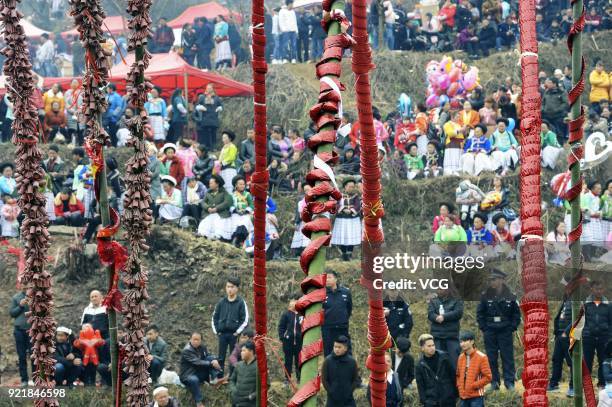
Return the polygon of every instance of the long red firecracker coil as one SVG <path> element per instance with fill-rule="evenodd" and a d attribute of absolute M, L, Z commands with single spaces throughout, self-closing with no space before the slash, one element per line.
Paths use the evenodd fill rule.
<path fill-rule="evenodd" d="M 255 327 L 256 333 L 255 344 L 257 359 L 259 389 L 258 402 L 260 407 L 267 407 L 267 377 L 268 373 L 265 340 L 267 333 L 266 262 L 265 244 L 266 214 L 266 206 L 269 176 L 267 165 L 267 122 L 266 95 L 266 76 L 268 68 L 265 58 L 266 39 L 264 27 L 265 17 L 264 0 L 252 0 L 252 49 L 253 55 L 252 64 L 254 95 L 255 164 L 255 170 L 251 178 L 251 192 L 254 198 L 254 261 L 253 276 Z"/>
<path fill-rule="evenodd" d="M 381 254 L 384 235 L 381 223 L 384 212 L 381 197 L 381 170 L 378 158 L 378 148 L 374 131 L 369 71 L 374 68 L 367 30 L 367 2 L 363 0 L 353 0 L 353 34 L 356 44 L 353 48 L 352 69 L 357 78 L 355 88 L 360 128 L 361 170 L 363 189 L 363 198 L 364 230 L 362 242 L 362 272 L 361 283 L 368 291 L 369 303 L 368 326 L 368 339 L 371 349 L 365 366 L 370 370 L 371 406 L 376 407 L 384 407 L 386 403 L 386 386 L 387 388 L 385 354 L 392 344 L 384 314 L 382 292 L 373 288 L 373 280 L 381 276 L 373 274 L 373 259 Z"/>
<path fill-rule="evenodd" d="M 568 157 L 569 171 L 580 165 L 580 161 L 584 156 L 584 149 L 582 143 L 584 132 L 585 114 L 584 107 L 580 105 L 580 114 L 569 122 L 569 140 L 571 151 Z M 595 407 L 597 402 L 595 396 L 590 372 L 583 356 L 582 363 L 582 380 L 583 390 L 587 407 Z M 581 56 L 580 76 L 578 81 L 569 92 L 568 97 L 570 106 L 572 110 L 579 101 L 585 87 L 585 72 L 586 62 L 584 56 Z M 573 22 L 568 37 L 567 44 L 570 55 L 574 54 L 574 41 L 583 32 L 585 25 L 585 8 L 583 3 L 580 12 L 580 17 Z M 578 287 L 587 282 L 581 262 L 578 271 L 567 284 L 564 299 L 569 299 Z M 580 238 L 582 234 L 582 214 L 580 214 L 579 223 L 568 233 L 568 240 L 570 247 L 580 243 Z M 563 198 L 571 202 L 580 199 L 583 182 L 582 176 L 580 181 L 565 192 Z M 572 330 L 577 326 L 584 317 L 584 305 L 581 305 L 579 316 L 573 323 Z M 572 8 L 579 7 L 577 0 L 571 0 Z M 569 349 L 572 351 L 574 345 L 572 341 Z"/>
<path fill-rule="evenodd" d="M 53 357 L 56 323 L 52 315 L 53 297 L 51 276 L 45 269 L 50 238 L 47 228 L 48 218 L 45 208 L 46 199 L 38 187 L 46 177 L 41 165 L 42 153 L 38 147 L 39 123 L 32 96 L 35 82 L 24 30 L 19 21 L 24 15 L 16 9 L 18 4 L 17 0 L 2 0 L 2 10 L 0 16 L 4 30 L 3 35 L 6 46 L 1 52 L 6 58 L 4 66 L 9 96 L 13 103 L 14 120 L 12 124 L 13 137 L 12 141 L 17 147 L 15 155 L 17 189 L 20 196 L 18 204 L 25 217 L 21 226 L 21 233 L 24 249 L 25 262 L 21 284 L 27 287 L 27 295 L 30 311 L 27 315 L 31 328 L 29 332 L 35 371 L 33 375 L 36 387 L 43 390 L 54 388 L 55 361 Z M 57 399 L 50 397 L 36 398 L 35 407 L 54 407 L 59 405 Z"/>
<path fill-rule="evenodd" d="M 316 64 L 316 74 L 320 81 L 320 91 L 317 103 L 310 110 L 310 117 L 317 127 L 318 133 L 309 139 L 308 146 L 315 155 L 314 162 L 314 169 L 307 174 L 306 181 L 312 188 L 305 196 L 306 205 L 300 217 L 305 223 L 302 230 L 305 236 L 311 238 L 313 233 L 326 233 L 319 237 L 312 239 L 301 255 L 300 265 L 307 277 L 301 282 L 301 288 L 304 294 L 296 303 L 296 310 L 304 315 L 307 309 L 314 304 L 324 302 L 326 295 L 326 274 L 308 276 L 309 265 L 323 246 L 328 246 L 331 240 L 332 221 L 325 214 L 335 214 L 338 200 L 343 196 L 337 187 L 331 166 L 337 163 L 338 157 L 335 152 L 323 152 L 322 145 L 335 143 L 337 130 L 341 120 L 337 117 L 341 108 L 341 92 L 345 87 L 339 80 L 341 73 L 341 61 L 344 50 L 353 46 L 355 41 L 346 33 L 350 24 L 342 10 L 332 10 L 332 0 L 324 0 L 322 5 L 324 13 L 321 24 L 327 32 L 332 22 L 340 23 L 341 33 L 336 35 L 328 35 L 324 42 L 324 53 L 322 59 Z M 301 386 L 288 403 L 288 407 L 300 406 L 320 391 L 320 378 L 318 371 L 315 377 Z M 303 347 L 299 355 L 300 367 L 306 362 L 323 354 L 323 341 L 319 339 Z M 305 316 L 302 325 L 302 334 L 323 324 L 324 313 L 322 311 Z"/>
<path fill-rule="evenodd" d="M 130 248 L 130 254 L 122 274 L 122 280 L 126 288 L 123 300 L 123 325 L 126 331 L 123 349 L 124 371 L 129 375 L 125 383 L 128 388 L 126 400 L 130 407 L 139 407 L 149 404 L 149 363 L 146 358 L 149 352 L 144 342 L 145 331 L 149 321 L 145 303 L 149 296 L 146 288 L 148 280 L 148 271 L 141 261 L 141 255 L 149 251 L 145 240 L 149 235 L 153 217 L 151 207 L 152 200 L 150 192 L 151 175 L 148 169 L 149 162 L 145 138 L 152 137 L 152 131 L 144 105 L 147 99 L 147 93 L 153 85 L 145 80 L 145 72 L 152 57 L 146 48 L 152 22 L 149 13 L 152 0 L 129 0 L 127 10 L 131 17 L 128 23 L 131 32 L 128 42 L 128 50 L 135 52 L 135 58 L 127 78 L 127 87 L 130 105 L 135 109 L 135 116 L 128 121 L 128 127 L 132 136 L 129 143 L 135 153 L 127 160 L 125 177 L 126 189 L 123 219 Z"/>
<path fill-rule="evenodd" d="M 524 314 L 524 370 L 522 374 L 522 381 L 525 388 L 523 395 L 523 405 L 528 406 L 547 407 L 548 403 L 546 390 L 548 381 L 547 369 L 548 355 L 548 322 L 549 318 L 546 288 L 547 283 L 543 239 L 543 226 L 541 220 L 541 199 L 540 180 L 541 162 L 540 156 L 541 96 L 539 92 L 538 73 L 538 49 L 535 19 L 535 0 L 520 1 L 519 7 L 521 36 L 520 45 L 522 54 L 520 60 L 521 65 L 523 105 L 521 123 L 520 211 L 521 227 L 521 249 L 522 269 L 521 273 L 524 295 L 521 301 L 521 308 Z"/>

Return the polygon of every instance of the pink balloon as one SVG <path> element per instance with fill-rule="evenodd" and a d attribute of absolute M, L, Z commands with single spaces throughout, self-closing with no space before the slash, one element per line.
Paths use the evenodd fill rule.
<path fill-rule="evenodd" d="M 449 75 L 441 75 L 439 78 L 438 83 L 439 87 L 444 90 L 448 88 L 449 87 L 451 82 L 448 76 Z"/>
<path fill-rule="evenodd" d="M 439 99 L 437 95 L 433 94 L 434 95 L 430 95 L 426 100 L 426 105 L 429 107 L 433 107 L 438 105 Z"/>
<path fill-rule="evenodd" d="M 461 73 L 461 69 L 456 67 L 454 67 L 453 69 L 452 67 L 449 77 L 451 81 L 452 82 L 456 82 L 460 77 Z"/>

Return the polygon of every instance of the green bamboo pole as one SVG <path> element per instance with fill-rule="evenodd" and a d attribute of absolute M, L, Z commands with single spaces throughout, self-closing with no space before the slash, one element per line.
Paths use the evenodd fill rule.
<path fill-rule="evenodd" d="M 319 357 L 308 360 L 301 365 L 300 388 L 310 381 L 316 378 L 318 371 Z M 313 276 L 325 274 L 326 247 L 322 246 L 309 264 L 308 275 Z M 303 348 L 317 341 L 322 339 L 322 333 L 320 325 L 305 332 L 303 339 Z M 339 22 L 333 21 L 330 25 L 327 33 L 328 37 L 340 34 L 341 28 Z M 307 316 L 318 313 L 322 311 L 322 303 L 315 303 L 307 308 L 304 315 Z M 333 145 L 329 143 L 325 143 L 318 146 L 317 151 L 317 155 L 324 153 L 331 153 L 333 150 Z M 304 407 L 317 407 L 317 395 L 305 400 Z M 344 0 L 338 0 L 333 3 L 331 9 L 337 9 L 344 10 Z M 312 233 L 311 239 L 314 240 L 325 235 L 324 232 Z M 326 125 L 319 131 L 334 130 L 334 125 Z M 317 201 L 328 201 L 327 197 L 321 197 Z"/>
<path fill-rule="evenodd" d="M 575 392 L 574 403 L 574 407 L 582 407 L 584 403 L 583 398 L 582 373 L 582 364 L 583 356 L 582 341 L 580 340 L 575 342 L 572 353 L 572 369 L 574 392 Z M 580 81 L 582 69 L 582 33 L 578 32 L 573 41 L 572 48 L 572 83 L 575 85 Z M 580 272 L 582 255 L 581 250 L 581 242 L 579 238 L 570 246 L 572 274 L 576 275 Z M 581 218 L 580 196 L 571 201 L 571 227 L 573 231 L 578 225 Z M 576 321 L 580 312 L 582 297 L 582 291 L 579 284 L 572 295 L 572 320 Z M 581 182 L 581 174 L 579 162 L 571 167 L 571 182 L 572 186 L 576 185 Z M 571 119 L 573 120 L 577 118 L 581 115 L 582 95 L 580 94 L 571 109 Z M 583 0 L 579 0 L 573 3 L 573 21 L 578 21 L 583 11 Z"/>
<path fill-rule="evenodd" d="M 107 313 L 109 321 L 111 367 L 112 389 L 114 406 L 116 403 L 117 392 L 118 366 L 118 355 L 117 324 L 116 311 L 111 307 L 107 307 Z M 106 174 L 106 165 L 105 163 L 100 172 L 99 179 L 99 202 L 98 202 L 101 218 L 102 226 L 106 227 L 110 225 L 110 211 L 108 197 L 108 190 Z M 108 282 L 108 288 L 112 287 L 115 272 L 114 269 L 114 263 L 106 267 Z M 101 156 L 104 163 L 104 148 L 103 146 Z"/>

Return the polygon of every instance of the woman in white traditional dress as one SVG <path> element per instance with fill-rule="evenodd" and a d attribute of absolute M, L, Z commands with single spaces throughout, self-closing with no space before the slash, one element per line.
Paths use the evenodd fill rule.
<path fill-rule="evenodd" d="M 149 124 L 150 122 L 153 132 L 154 143 L 161 144 L 165 141 L 166 135 L 165 121 L 167 116 L 167 108 L 166 103 L 163 98 L 159 97 L 160 91 L 158 87 L 154 87 L 148 94 L 148 100 L 144 106 L 148 114 Z"/>
<path fill-rule="evenodd" d="M 293 236 L 291 244 L 291 248 L 295 256 L 300 256 L 305 247 L 307 247 L 311 240 L 302 233 L 302 229 L 305 223 L 301 219 L 301 214 L 304 209 L 306 205 L 305 196 L 304 196 L 298 203 L 295 223 L 296 227 Z M 310 191 L 311 185 L 305 184 L 303 188 L 305 195 Z"/>
<path fill-rule="evenodd" d="M 568 244 L 568 239 L 566 231 L 566 224 L 563 222 L 559 222 L 556 226 L 554 230 L 549 233 L 546 237 L 546 246 L 549 262 L 557 264 L 564 265 L 571 255 Z"/>
<path fill-rule="evenodd" d="M 490 141 L 486 135 L 487 128 L 484 124 L 479 124 L 474 127 L 474 135 L 468 138 L 464 146 L 464 152 L 461 158 L 461 166 L 463 172 L 469 175 L 478 176 L 481 172 L 490 170 L 491 168 L 489 154 L 491 150 L 491 145 Z"/>
<path fill-rule="evenodd" d="M 561 154 L 562 148 L 558 142 L 557 136 L 554 132 L 550 130 L 549 124 L 544 120 L 541 125 L 541 146 L 542 150 L 541 155 L 542 163 L 542 167 L 547 167 L 554 171 L 560 152 Z"/>
<path fill-rule="evenodd" d="M 238 158 L 238 150 L 236 146 L 233 142 L 235 139 L 235 134 L 232 132 L 227 130 L 222 132 L 222 140 L 223 146 L 219 156 L 221 168 L 220 176 L 223 178 L 225 189 L 231 194 L 233 191 L 233 178 L 237 175 L 236 162 Z"/>
<path fill-rule="evenodd" d="M 342 253 L 342 260 L 349 261 L 352 256 L 354 246 L 361 245 L 362 230 L 361 211 L 361 200 L 357 191 L 355 179 L 348 177 L 343 182 L 344 194 L 338 206 L 338 211 L 335 219 L 332 233 L 331 244 L 339 247 Z"/>
<path fill-rule="evenodd" d="M 499 118 L 497 121 L 497 129 L 491 137 L 492 151 L 491 156 L 494 169 L 496 170 L 501 168 L 501 176 L 505 175 L 509 170 L 511 168 L 517 165 L 519 160 L 518 151 L 518 142 L 512 133 L 507 130 L 508 124 L 508 120 L 504 118 Z"/>
<path fill-rule="evenodd" d="M 209 188 L 204 198 L 203 207 L 204 218 L 199 224 L 197 234 L 212 240 L 220 240 L 230 242 L 232 238 L 233 231 L 233 225 L 230 211 L 233 205 L 233 200 L 232 196 L 224 187 L 224 180 L 218 175 L 213 175 L 209 182 Z"/>
<path fill-rule="evenodd" d="M 581 207 L 584 212 L 583 233 L 580 240 L 586 245 L 590 245 L 601 246 L 605 239 L 603 232 L 601 217 L 602 214 L 600 204 L 601 200 L 600 197 L 602 190 L 601 182 L 595 181 L 589 183 L 586 191 L 581 194 Z"/>
<path fill-rule="evenodd" d="M 181 191 L 176 188 L 177 182 L 175 178 L 169 175 L 161 175 L 162 191 L 161 196 L 157 199 L 156 203 L 159 207 L 159 218 L 161 223 L 177 223 L 181 218 L 183 210 L 183 205 Z"/>
<path fill-rule="evenodd" d="M 443 128 L 445 136 L 445 143 L 443 167 L 444 167 L 443 175 L 458 175 L 461 168 L 461 157 L 463 149 L 464 135 L 461 131 L 461 126 L 457 123 L 453 121 L 449 121 L 444 124 Z"/>
<path fill-rule="evenodd" d="M 216 69 L 222 69 L 230 66 L 232 58 L 232 53 L 229 38 L 229 25 L 225 21 L 223 16 L 220 15 L 216 17 L 216 22 L 214 28 L 214 38 L 216 45 Z"/>
<path fill-rule="evenodd" d="M 233 199 L 232 216 L 231 214 L 233 232 L 232 243 L 237 247 L 241 247 L 243 243 L 247 238 L 249 233 L 253 231 L 252 214 L 254 210 L 254 206 L 252 196 L 246 189 L 246 182 L 244 177 L 239 175 L 232 180 L 234 186 Z"/>

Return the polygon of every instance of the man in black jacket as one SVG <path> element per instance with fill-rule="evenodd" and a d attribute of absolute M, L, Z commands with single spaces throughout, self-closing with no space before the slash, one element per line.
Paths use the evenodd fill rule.
<path fill-rule="evenodd" d="M 409 351 L 410 351 L 411 344 L 409 339 L 404 337 L 399 337 L 396 341 L 396 346 L 395 353 L 392 358 L 393 370 L 398 374 L 400 385 L 402 389 L 411 388 L 415 372 L 414 360 Z"/>
<path fill-rule="evenodd" d="M 223 370 L 225 358 L 227 351 L 231 352 L 234 348 L 239 335 L 248 326 L 249 316 L 248 309 L 246 303 L 242 297 L 238 295 L 240 280 L 236 277 L 231 277 L 227 279 L 225 288 L 226 296 L 219 301 L 215 307 L 212 319 L 212 327 L 213 331 L 218 337 L 218 350 L 219 362 Z"/>
<path fill-rule="evenodd" d="M 559 383 L 562 377 L 563 363 L 566 362 L 570 371 L 568 376 L 570 381 L 568 393 L 568 397 L 573 396 L 572 358 L 569 353 L 569 332 L 572 322 L 572 317 L 571 300 L 563 302 L 554 319 L 554 335 L 555 339 L 552 360 L 552 372 L 548 387 L 548 391 L 555 392 L 559 391 Z"/>
<path fill-rule="evenodd" d="M 359 371 L 355 359 L 348 354 L 349 344 L 349 340 L 346 336 L 342 335 L 334 339 L 333 348 L 333 353 L 326 357 L 321 368 L 321 380 L 323 385 L 327 392 L 327 400 L 326 407 L 351 407 L 356 406 L 353 394 L 354 390 L 359 387 L 360 383 Z"/>
<path fill-rule="evenodd" d="M 221 370 L 222 366 L 216 358 L 208 353 L 206 346 L 202 344 L 202 337 L 200 333 L 194 332 L 191 336 L 189 342 L 181 352 L 179 377 L 181 381 L 188 389 L 193 397 L 197 407 L 203 407 L 203 397 L 200 388 L 200 384 L 210 381 L 211 376 L 215 373 L 213 369 L 217 371 L 217 375 L 214 379 L 218 378 L 218 374 Z"/>
<path fill-rule="evenodd" d="M 30 339 L 28 333 L 30 326 L 25 315 L 29 311 L 29 307 L 26 296 L 26 289 L 24 288 L 21 292 L 17 293 L 12 298 L 11 306 L 9 310 L 10 316 L 14 319 L 13 330 L 18 359 L 19 371 L 21 379 L 21 386 L 25 388 L 28 384 L 27 356 L 31 351 Z M 34 367 L 32 362 L 32 372 L 34 372 Z"/>
<path fill-rule="evenodd" d="M 302 344 L 301 327 L 303 317 L 298 314 L 295 307 L 298 297 L 295 297 L 290 300 L 288 308 L 282 315 L 279 321 L 278 328 L 278 336 L 282 343 L 284 355 L 284 365 L 287 372 L 291 377 L 292 373 L 293 365 L 295 365 L 296 371 L 296 377 L 299 382 L 300 373 L 298 359 Z"/>
<path fill-rule="evenodd" d="M 57 386 L 64 386 L 73 387 L 73 382 L 82 375 L 83 371 L 81 352 L 73 346 L 74 337 L 72 335 L 72 329 L 61 326 L 56 329 L 56 338 L 54 359 L 56 361 L 54 378 Z"/>
<path fill-rule="evenodd" d="M 591 294 L 586 300 L 584 305 L 585 313 L 585 323 L 583 331 L 583 338 L 584 356 L 588 369 L 592 372 L 593 363 L 595 356 L 596 352 L 599 366 L 598 371 L 598 387 L 603 388 L 606 384 L 603 373 L 603 363 L 606 358 L 606 345 L 612 336 L 612 305 L 604 295 L 604 287 L 601 281 L 595 280 L 590 283 Z"/>
<path fill-rule="evenodd" d="M 428 334 L 424 334 L 419 337 L 419 344 L 422 354 L 416 365 L 415 373 L 420 404 L 425 407 L 455 407 L 458 394 L 456 389 L 455 382 L 456 374 L 446 353 L 436 349 L 433 337 Z"/>
<path fill-rule="evenodd" d="M 409 338 L 411 332 L 414 324 L 411 311 L 410 311 L 409 306 L 399 295 L 399 290 L 390 290 L 386 298 L 384 299 L 383 304 L 385 317 L 390 334 L 395 341 L 400 337 L 404 337 Z"/>
<path fill-rule="evenodd" d="M 472 20 L 472 16 L 471 12 L 469 8 L 469 0 L 460 0 L 459 4 L 456 10 L 455 19 L 455 24 L 457 32 L 461 32 L 464 29 L 469 26 Z"/>
<path fill-rule="evenodd" d="M 90 304 L 84 309 L 81 320 L 81 326 L 87 323 L 91 324 L 94 330 L 99 330 L 103 339 L 107 340 L 109 337 L 109 325 L 108 316 L 106 312 L 106 307 L 102 304 L 103 298 L 101 292 L 97 290 L 93 290 L 90 294 Z"/>
<path fill-rule="evenodd" d="M 428 318 L 431 324 L 431 334 L 434 338 L 436 349 L 447 352 L 454 368 L 456 367 L 457 361 L 460 351 L 459 339 L 460 323 L 463 313 L 464 305 L 463 301 L 452 297 L 448 289 L 440 289 L 437 293 L 437 297 L 431 299 L 428 306 Z"/>
<path fill-rule="evenodd" d="M 498 359 L 501 354 L 504 384 L 508 390 L 514 389 L 515 371 L 513 341 L 513 334 L 517 330 L 521 320 L 521 312 L 516 297 L 504 282 L 506 274 L 494 268 L 489 278 L 489 288 L 482 293 L 477 310 L 477 322 L 484 336 L 485 347 L 492 373 L 492 380 L 491 384 L 493 389 L 499 389 L 500 379 L 498 364 Z"/>
<path fill-rule="evenodd" d="M 349 323 L 352 312 L 352 297 L 349 289 L 338 284 L 337 279 L 337 272 L 328 270 L 326 284 L 326 299 L 323 305 L 324 313 L 324 322 L 322 328 L 322 334 L 324 350 L 324 356 L 331 354 L 334 346 L 334 340 L 340 336 L 345 336 L 348 340 L 348 348 L 350 354 L 351 344 L 349 333 Z"/>
<path fill-rule="evenodd" d="M 156 384 L 158 379 L 161 374 L 167 359 L 167 344 L 159 335 L 159 328 L 155 325 L 150 325 L 147 329 L 146 334 L 146 338 L 144 339 L 144 343 L 149 352 L 146 359 L 150 362 L 149 369 L 150 376 L 154 385 Z"/>
<path fill-rule="evenodd" d="M 308 10 L 298 10 L 297 14 L 298 34 L 297 47 L 298 62 L 307 62 L 309 59 L 310 27 L 310 15 Z"/>
<path fill-rule="evenodd" d="M 494 48 L 496 44 L 496 29 L 490 24 L 490 20 L 486 17 L 482 22 L 479 30 L 477 36 L 478 36 L 480 48 L 484 57 L 489 56 L 490 50 Z"/>

